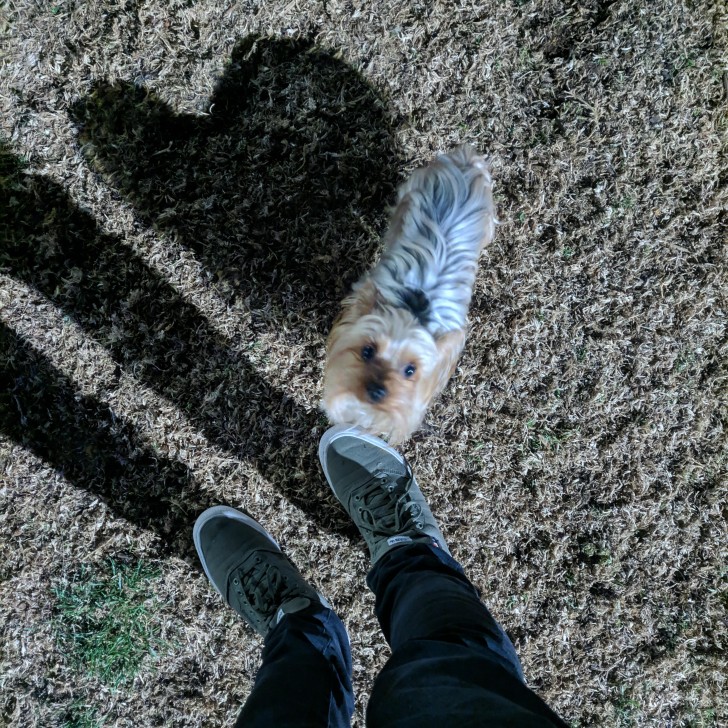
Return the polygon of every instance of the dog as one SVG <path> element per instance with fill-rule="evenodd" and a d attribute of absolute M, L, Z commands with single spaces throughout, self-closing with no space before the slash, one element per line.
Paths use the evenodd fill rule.
<path fill-rule="evenodd" d="M 351 423 L 375 434 L 382 434 L 394 445 L 407 439 L 420 425 L 432 400 L 442 391 L 452 375 L 466 339 L 468 314 L 480 253 L 492 241 L 497 223 L 492 196 L 492 177 L 486 160 L 467 145 L 436 158 L 429 166 L 417 170 L 401 187 L 385 240 L 384 250 L 378 263 L 355 284 L 328 336 L 322 407 L 333 424 Z"/>

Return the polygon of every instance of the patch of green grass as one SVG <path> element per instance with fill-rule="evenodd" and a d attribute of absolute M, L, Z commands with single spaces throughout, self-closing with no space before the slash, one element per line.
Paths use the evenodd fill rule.
<path fill-rule="evenodd" d="M 620 207 L 624 210 L 630 210 L 634 208 L 635 200 L 630 196 L 625 196 L 621 198 L 619 203 Z"/>
<path fill-rule="evenodd" d="M 622 686 L 616 699 L 613 704 L 617 721 L 617 726 L 628 728 L 638 725 L 637 718 L 637 712 L 639 708 L 639 703 L 628 695 L 626 688 Z"/>
<path fill-rule="evenodd" d="M 529 144 L 531 148 L 535 148 L 539 146 L 547 145 L 550 143 L 548 131 L 544 128 L 540 128 L 535 130 L 532 134 Z"/>
<path fill-rule="evenodd" d="M 469 464 L 476 466 L 482 466 L 485 462 L 483 457 L 480 451 L 485 447 L 485 443 L 480 441 L 475 443 L 475 444 L 471 451 L 466 455 L 466 459 Z"/>
<path fill-rule="evenodd" d="M 519 67 L 524 67 L 522 68 L 528 69 L 532 68 L 534 64 L 533 61 L 533 57 L 528 47 L 524 46 L 520 49 L 518 56 L 519 63 Z"/>
<path fill-rule="evenodd" d="M 692 368 L 697 359 L 695 352 L 691 350 L 685 350 L 681 351 L 674 364 L 673 370 L 679 373 L 684 371 L 685 369 Z"/>
<path fill-rule="evenodd" d="M 547 426 L 538 426 L 535 420 L 530 420 L 526 423 L 529 430 L 529 437 L 527 441 L 527 449 L 532 453 L 543 451 L 558 451 L 561 445 L 566 442 L 573 436 L 574 432 L 568 429 L 564 429 L 555 431 Z"/>
<path fill-rule="evenodd" d="M 685 725 L 691 728 L 713 728 L 719 726 L 717 715 L 715 709 L 710 708 L 701 711 L 699 715 L 688 716 Z"/>
<path fill-rule="evenodd" d="M 593 543 L 588 543 L 581 545 L 581 553 L 592 563 L 596 564 L 607 565 L 612 563 L 612 554 L 608 549 Z"/>
<path fill-rule="evenodd" d="M 117 686 L 130 681 L 140 670 L 146 658 L 154 658 L 166 645 L 160 637 L 161 625 L 157 610 L 159 588 L 155 585 L 160 572 L 141 561 L 135 565 L 120 564 L 110 559 L 103 569 L 94 569 L 86 565 L 68 582 L 54 589 L 56 600 L 54 626 L 58 646 L 73 664 L 110 685 Z"/>
<path fill-rule="evenodd" d="M 81 701 L 74 701 L 69 708 L 67 713 L 63 716 L 61 725 L 65 728 L 101 728 L 104 724 L 103 720 L 99 718 L 97 710 Z"/>

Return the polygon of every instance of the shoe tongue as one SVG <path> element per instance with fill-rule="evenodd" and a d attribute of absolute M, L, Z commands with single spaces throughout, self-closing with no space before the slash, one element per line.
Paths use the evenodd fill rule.
<path fill-rule="evenodd" d="M 302 596 L 298 596 L 282 604 L 278 609 L 275 622 L 276 624 L 287 614 L 292 614 L 300 611 L 310 606 L 312 602 L 309 598 Z"/>

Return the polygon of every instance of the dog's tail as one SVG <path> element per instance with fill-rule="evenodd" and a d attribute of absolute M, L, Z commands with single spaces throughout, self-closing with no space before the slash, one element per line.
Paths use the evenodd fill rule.
<path fill-rule="evenodd" d="M 436 161 L 448 159 L 458 166 L 465 173 L 471 166 L 477 169 L 490 180 L 490 168 L 487 160 L 481 155 L 469 144 L 465 144 L 451 150 L 450 152 L 438 156 Z"/>
<path fill-rule="evenodd" d="M 488 160 L 477 152 L 472 146 L 466 144 L 458 147 L 438 157 L 432 166 L 441 170 L 432 177 L 435 178 L 452 175 L 454 168 L 460 173 L 465 181 L 465 185 L 452 185 L 459 194 L 455 206 L 460 209 L 461 213 L 467 211 L 478 216 L 483 227 L 480 250 L 493 240 L 496 226 L 498 222 L 493 199 L 493 182 Z M 445 204 L 439 213 L 445 218 L 452 208 Z M 433 199 L 437 199 L 436 193 Z"/>
<path fill-rule="evenodd" d="M 447 240 L 456 240 L 477 254 L 493 240 L 497 221 L 492 191 L 493 183 L 488 161 L 469 145 L 463 145 L 437 157 L 431 164 L 415 171 L 409 179 L 399 188 L 398 205 L 393 216 L 388 238 L 393 242 L 403 236 L 413 238 L 424 232 L 424 226 L 429 228 L 430 234 L 423 237 L 431 237 L 435 230 Z"/>

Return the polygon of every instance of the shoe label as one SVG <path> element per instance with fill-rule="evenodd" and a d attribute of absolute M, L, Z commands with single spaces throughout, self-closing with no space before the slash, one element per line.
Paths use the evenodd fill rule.
<path fill-rule="evenodd" d="M 387 539 L 387 545 L 391 546 L 404 543 L 412 543 L 412 538 L 405 536 L 395 536 Z"/>

